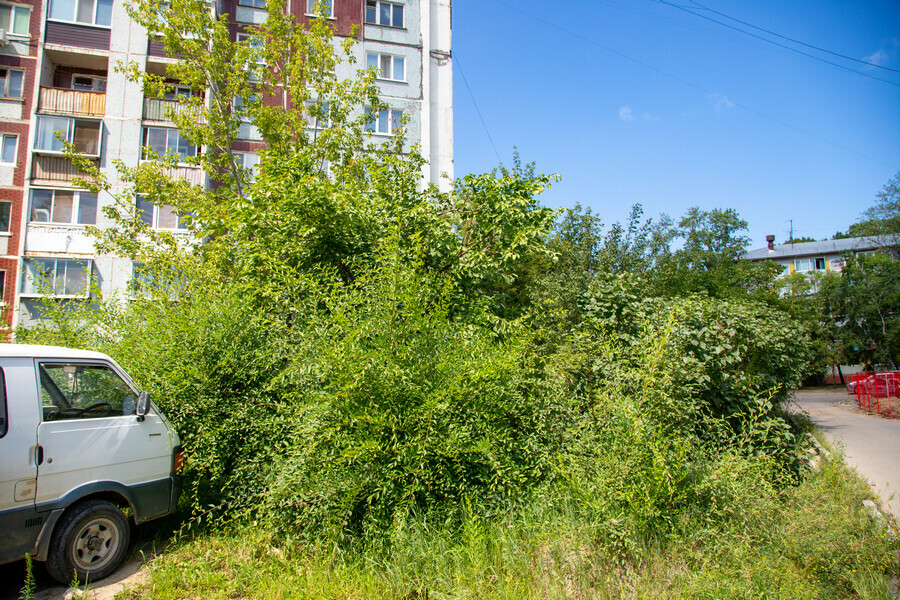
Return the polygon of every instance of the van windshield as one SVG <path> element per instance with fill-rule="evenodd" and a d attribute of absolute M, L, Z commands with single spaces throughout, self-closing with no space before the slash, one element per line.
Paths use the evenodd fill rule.
<path fill-rule="evenodd" d="M 43 415 L 44 421 L 67 419 L 81 419 L 128 415 L 135 413 L 136 397 L 133 391 L 112 369 L 105 365 L 74 364 L 70 363 L 42 362 L 39 366 Z"/>

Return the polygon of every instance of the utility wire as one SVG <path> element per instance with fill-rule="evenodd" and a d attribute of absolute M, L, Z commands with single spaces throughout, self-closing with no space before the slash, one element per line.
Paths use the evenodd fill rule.
<path fill-rule="evenodd" d="M 802 51 L 739 28 L 694 11 L 690 8 L 673 3 L 666 0 L 652 0 L 652 1 L 678 9 L 703 19 L 709 20 L 722 26 L 742 33 L 745 35 L 759 39 L 774 45 L 841 69 L 896 86 L 900 87 L 900 83 L 881 78 L 825 59 Z"/>
<path fill-rule="evenodd" d="M 896 73 L 900 73 L 900 70 L 894 69 L 832 51 L 785 36 L 730 16 L 726 14 L 705 6 L 694 0 L 688 0 L 693 4 L 703 9 L 741 24 L 766 33 L 773 36 L 816 50 L 871 67 L 877 68 Z"/>
<path fill-rule="evenodd" d="M 597 41 L 549 21 L 539 16 L 527 12 L 502 0 L 493 0 L 493 2 L 573 37 L 600 48 L 607 52 L 625 59 L 703 93 L 709 97 L 715 97 L 720 95 L 670 73 L 604 45 Z M 845 151 L 885 166 L 894 168 L 895 166 L 822 137 L 760 112 L 748 106 L 732 100 L 727 99 L 735 106 L 762 118 L 768 120 Z"/>
<path fill-rule="evenodd" d="M 498 163 L 502 163 L 502 159 L 494 143 L 485 121 L 463 71 L 459 58 L 458 51 L 453 53 L 454 62 L 459 69 L 460 74 L 471 98 L 476 111 L 480 119 L 489 141 L 498 159 Z"/>

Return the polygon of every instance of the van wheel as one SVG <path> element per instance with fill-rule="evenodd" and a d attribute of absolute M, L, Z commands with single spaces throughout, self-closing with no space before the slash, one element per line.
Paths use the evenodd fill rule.
<path fill-rule="evenodd" d="M 130 541 L 130 529 L 128 521 L 120 509 L 112 503 L 102 500 L 90 500 L 71 507 L 63 516 L 55 529 L 51 542 L 46 567 L 55 580 L 68 585 L 75 577 L 82 584 L 100 580 L 112 573 L 122 561 Z"/>

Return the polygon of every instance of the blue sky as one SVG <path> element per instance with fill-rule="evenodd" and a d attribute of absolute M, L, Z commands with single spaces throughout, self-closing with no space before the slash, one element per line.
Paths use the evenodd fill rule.
<path fill-rule="evenodd" d="M 687 0 L 559 0 L 455 0 L 453 6 L 455 176 L 490 170 L 502 161 L 509 166 L 514 147 L 542 173 L 559 173 L 563 179 L 542 197 L 544 205 L 571 207 L 577 202 L 592 208 L 608 224 L 625 219 L 633 203 L 642 203 L 647 217 L 666 213 L 677 219 L 690 207 L 736 209 L 749 223 L 750 247 L 761 247 L 770 233 L 783 243 L 793 220 L 794 237 L 825 238 L 853 223 L 900 167 L 900 4 L 897 0 L 840 1 L 696 0 L 712 13 Z M 831 52 L 891 69 L 869 66 L 778 38 L 728 19 L 724 15 Z M 681 6 L 816 57 L 807 57 L 683 11 Z"/>

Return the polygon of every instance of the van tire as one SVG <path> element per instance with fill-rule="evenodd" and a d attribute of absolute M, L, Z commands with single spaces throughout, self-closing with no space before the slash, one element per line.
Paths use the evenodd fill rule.
<path fill-rule="evenodd" d="M 89 500 L 70 507 L 63 515 L 54 532 L 51 540 L 46 567 L 53 578 L 63 584 L 68 584 L 76 578 L 81 585 L 105 578 L 118 567 L 125 555 L 130 539 L 130 526 L 124 514 L 116 505 L 104 500 Z"/>

